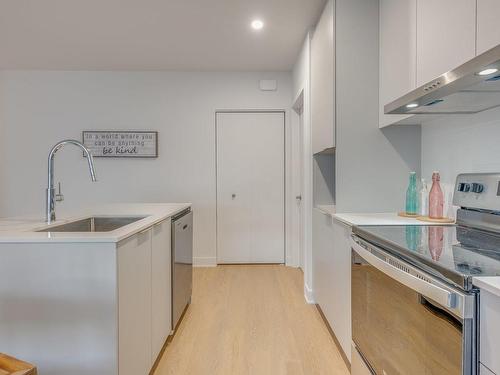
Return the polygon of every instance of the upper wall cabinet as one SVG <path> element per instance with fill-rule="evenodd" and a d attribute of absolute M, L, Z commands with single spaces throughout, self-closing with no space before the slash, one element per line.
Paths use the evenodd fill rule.
<path fill-rule="evenodd" d="M 383 108 L 387 104 L 420 86 L 455 68 L 500 43 L 500 24 L 497 18 L 500 8 L 500 0 L 380 0 L 380 127 L 396 124 L 419 124 L 436 116 L 427 116 L 385 115 Z"/>
<path fill-rule="evenodd" d="M 422 85 L 448 71 L 455 68 L 475 56 L 476 28 L 476 0 L 417 0 L 417 14 L 416 18 L 417 28 L 417 87 Z"/>
<path fill-rule="evenodd" d="M 500 0 L 477 0 L 477 54 L 480 54 L 500 44 L 500 25 L 498 17 L 500 13 Z"/>
<path fill-rule="evenodd" d="M 334 89 L 334 1 L 330 0 L 326 5 L 314 32 L 311 42 L 311 116 L 312 138 L 312 150 L 314 154 L 330 150 L 335 146 L 335 133 L 334 110 L 335 106 Z"/>
<path fill-rule="evenodd" d="M 379 68 L 380 80 L 379 89 L 380 111 L 379 126 L 383 127 L 408 118 L 408 115 L 384 115 L 384 105 L 391 102 L 401 96 L 412 90 L 416 87 L 416 0 L 380 0 L 380 20 L 379 24 L 380 30 L 380 59 Z"/>

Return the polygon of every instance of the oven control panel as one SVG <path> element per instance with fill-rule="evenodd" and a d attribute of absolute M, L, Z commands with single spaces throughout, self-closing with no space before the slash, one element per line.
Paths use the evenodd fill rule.
<path fill-rule="evenodd" d="M 457 176 L 453 198 L 453 204 L 457 206 L 471 208 L 489 210 L 500 211 L 500 173 L 488 173 L 482 174 L 479 173 L 475 174 L 461 174 Z"/>

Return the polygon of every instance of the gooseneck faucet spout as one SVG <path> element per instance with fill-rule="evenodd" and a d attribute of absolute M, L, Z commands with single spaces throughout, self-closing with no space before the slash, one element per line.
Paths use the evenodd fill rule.
<path fill-rule="evenodd" d="M 92 155 L 88 149 L 80 142 L 75 140 L 64 140 L 54 145 L 49 153 L 48 160 L 48 182 L 46 196 L 46 219 L 47 223 L 51 223 L 56 220 L 55 207 L 55 199 L 54 176 L 54 158 L 56 153 L 63 147 L 68 144 L 71 144 L 81 148 L 87 158 L 89 168 L 92 181 L 94 182 L 96 181 L 96 177 Z"/>

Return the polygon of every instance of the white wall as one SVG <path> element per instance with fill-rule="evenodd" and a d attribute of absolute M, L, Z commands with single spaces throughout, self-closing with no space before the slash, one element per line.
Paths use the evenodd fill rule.
<path fill-rule="evenodd" d="M 378 1 L 364 0 L 336 0 L 336 172 L 335 201 L 337 212 L 394 212 L 403 208 L 409 171 L 420 171 L 420 128 L 416 126 L 398 127 L 390 127 L 383 130 L 378 129 L 378 94 L 379 14 Z"/>
<path fill-rule="evenodd" d="M 202 264 L 215 263 L 215 196 L 215 109 L 290 109 L 292 93 L 290 73 L 190 73 L 168 72 L 86 72 L 6 71 L 0 89 L 4 94 L 2 102 L 3 135 L 0 139 L 2 154 L 0 217 L 36 213 L 42 217 L 44 210 L 44 192 L 46 185 L 46 159 L 50 146 L 65 138 L 81 139 L 82 130 L 142 129 L 159 131 L 159 158 L 150 160 L 114 159 L 96 159 L 97 183 L 91 184 L 84 158 L 78 150 L 67 148 L 56 155 L 56 181 L 61 181 L 66 201 L 57 205 L 57 212 L 68 212 L 81 206 L 94 205 L 105 202 L 193 202 L 195 214 L 195 230 L 194 247 L 195 261 Z M 278 78 L 278 92 L 263 92 L 258 89 L 258 79 Z"/>
<path fill-rule="evenodd" d="M 422 125 L 422 175 L 429 180 L 433 170 L 439 170 L 441 174 L 441 180 L 448 184 L 454 184 L 456 175 L 460 173 L 479 172 L 500 172 L 500 108 L 490 110 L 473 115 L 442 117 L 437 120 Z"/>
<path fill-rule="evenodd" d="M 335 154 L 315 154 L 313 157 L 313 206 L 315 207 L 319 205 L 334 205 L 335 191 Z"/>

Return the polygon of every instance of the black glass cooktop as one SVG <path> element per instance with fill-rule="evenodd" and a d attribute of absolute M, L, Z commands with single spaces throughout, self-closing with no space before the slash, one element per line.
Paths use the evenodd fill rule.
<path fill-rule="evenodd" d="M 365 240 L 374 244 L 405 260 L 415 266 L 465 290 L 470 290 L 472 286 L 472 277 L 479 276 L 500 276 L 500 234 L 488 232 L 461 226 L 360 226 L 352 228 L 354 233 Z"/>

